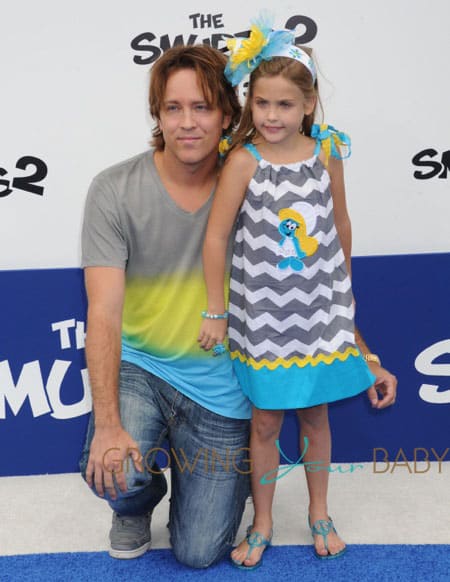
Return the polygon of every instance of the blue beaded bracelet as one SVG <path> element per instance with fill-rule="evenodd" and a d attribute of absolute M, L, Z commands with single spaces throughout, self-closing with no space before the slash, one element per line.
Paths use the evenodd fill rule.
<path fill-rule="evenodd" d="M 201 318 L 212 319 L 227 319 L 228 317 L 228 311 L 226 311 L 222 314 L 212 314 L 206 311 L 202 311 L 201 316 L 203 317 Z"/>

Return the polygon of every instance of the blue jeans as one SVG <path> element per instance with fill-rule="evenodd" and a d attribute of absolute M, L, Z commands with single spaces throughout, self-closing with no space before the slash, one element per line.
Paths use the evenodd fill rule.
<path fill-rule="evenodd" d="M 156 451 L 167 438 L 169 448 L 165 463 L 171 467 L 171 493 L 169 523 L 171 544 L 176 558 L 181 562 L 192 567 L 204 568 L 218 561 L 229 552 L 239 526 L 249 490 L 249 421 L 223 417 L 198 405 L 161 379 L 131 363 L 122 362 L 120 373 L 120 412 L 123 427 L 137 443 L 144 458 L 144 473 L 137 472 L 132 462 L 124 463 L 128 489 L 124 494 L 117 489 L 117 499 L 108 501 L 113 510 L 122 515 L 140 515 L 153 510 L 168 490 L 163 470 L 155 463 Z M 88 427 L 86 444 L 79 464 L 84 478 L 94 429 L 93 414 Z"/>

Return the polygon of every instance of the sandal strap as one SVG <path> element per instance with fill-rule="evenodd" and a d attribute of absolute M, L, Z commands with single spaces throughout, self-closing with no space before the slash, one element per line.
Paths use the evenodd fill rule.
<path fill-rule="evenodd" d="M 331 531 L 335 532 L 335 529 L 332 520 L 317 520 L 311 527 L 311 532 L 316 535 L 327 536 Z"/>
<path fill-rule="evenodd" d="M 247 542 L 252 548 L 270 545 L 271 541 L 271 537 L 266 539 L 263 535 L 256 531 L 253 532 L 247 536 Z"/>
<path fill-rule="evenodd" d="M 320 519 L 316 521 L 312 526 L 310 523 L 310 527 L 312 535 L 318 535 L 323 537 L 325 549 L 329 552 L 328 543 L 328 534 L 331 532 L 337 533 L 331 518 L 328 520 Z"/>
<path fill-rule="evenodd" d="M 257 547 L 270 546 L 272 538 L 272 529 L 269 538 L 265 538 L 262 534 L 256 531 L 251 532 L 253 525 L 250 525 L 247 530 L 246 540 L 249 546 L 249 548 L 245 560 L 249 558 L 252 551 Z"/>

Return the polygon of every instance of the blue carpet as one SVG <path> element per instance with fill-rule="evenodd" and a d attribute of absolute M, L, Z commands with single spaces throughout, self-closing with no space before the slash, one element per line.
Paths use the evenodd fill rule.
<path fill-rule="evenodd" d="M 318 582 L 327 580 L 351 582 L 380 582 L 407 581 L 450 582 L 450 545 L 352 545 L 343 557 L 336 560 L 319 560 L 312 555 L 311 546 L 276 546 L 269 549 L 262 567 L 254 572 L 242 572 L 234 567 L 226 560 L 206 570 L 193 570 L 177 563 L 170 550 L 153 550 L 139 559 L 128 561 L 113 560 L 105 553 L 73 553 L 9 556 L 0 558 L 0 581 L 5 582 L 41 582 L 52 582 L 125 580 L 133 582 L 139 580 L 153 580 L 166 582 L 182 580 L 200 580 L 204 581 L 223 580 L 230 582 L 237 580 L 284 581 Z"/>

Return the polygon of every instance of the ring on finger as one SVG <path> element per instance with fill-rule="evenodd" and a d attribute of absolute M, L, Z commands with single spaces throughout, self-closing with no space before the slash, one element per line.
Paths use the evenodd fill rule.
<path fill-rule="evenodd" d="M 213 356 L 219 356 L 225 353 L 226 351 L 225 345 L 222 343 L 218 343 L 213 347 L 212 352 L 213 350 Z"/>

